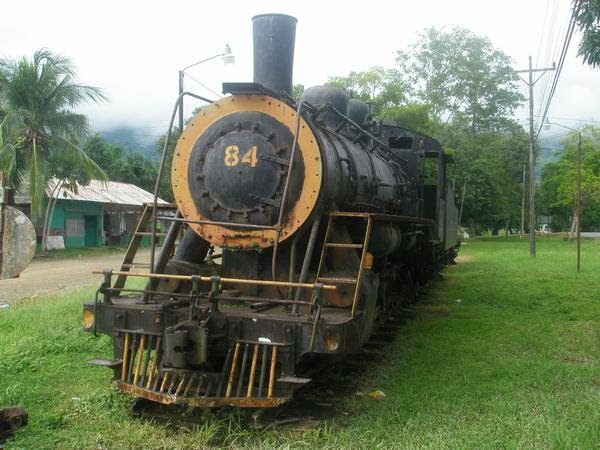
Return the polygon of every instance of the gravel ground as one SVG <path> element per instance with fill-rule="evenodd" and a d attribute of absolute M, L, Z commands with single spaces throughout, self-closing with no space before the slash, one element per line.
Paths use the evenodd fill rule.
<path fill-rule="evenodd" d="M 118 269 L 122 261 L 124 253 L 90 256 L 84 256 L 62 259 L 35 259 L 23 273 L 16 279 L 0 280 L 0 305 L 13 303 L 26 298 L 34 298 L 41 295 L 66 291 L 75 288 L 96 287 L 100 285 L 102 276 L 92 274 L 92 271 L 108 268 Z M 136 256 L 136 262 L 149 261 L 149 250 L 140 250 Z"/>

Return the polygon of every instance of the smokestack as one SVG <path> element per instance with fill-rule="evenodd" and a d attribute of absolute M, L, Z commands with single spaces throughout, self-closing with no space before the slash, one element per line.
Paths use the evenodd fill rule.
<path fill-rule="evenodd" d="M 264 14 L 253 17 L 254 74 L 254 82 L 260 84 L 266 88 L 278 94 L 282 91 L 292 94 L 293 85 L 292 80 L 294 55 L 295 33 L 297 19 L 291 16 L 279 14 Z"/>

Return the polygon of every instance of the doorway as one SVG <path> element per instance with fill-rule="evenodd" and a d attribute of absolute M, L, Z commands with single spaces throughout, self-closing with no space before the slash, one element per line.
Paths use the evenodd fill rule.
<path fill-rule="evenodd" d="M 97 240 L 97 229 L 98 223 L 97 216 L 84 216 L 85 227 L 84 244 L 87 247 L 94 247 L 98 245 Z"/>

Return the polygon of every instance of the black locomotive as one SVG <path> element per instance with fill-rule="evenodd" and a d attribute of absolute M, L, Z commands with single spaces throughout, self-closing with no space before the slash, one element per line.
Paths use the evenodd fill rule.
<path fill-rule="evenodd" d="M 169 206 L 149 204 L 120 271 L 104 271 L 105 279 L 94 300 L 84 304 L 84 328 L 111 335 L 114 343 L 114 359 L 95 361 L 113 368 L 115 381 L 121 390 L 152 401 L 202 406 L 274 407 L 290 399 L 295 388 L 311 381 L 306 377 L 317 356 L 320 360 L 359 353 L 376 325 L 413 300 L 419 287 L 455 257 L 457 249 L 457 211 L 446 168 L 451 161 L 434 139 L 394 125 L 373 120 L 368 105 L 335 88 L 322 86 L 308 88 L 297 102 L 290 98 L 296 19 L 285 15 L 254 16 L 254 83 L 224 83 L 226 97 L 203 108 L 186 127 L 173 154 L 172 186 L 176 202 L 171 216 L 165 213 Z M 148 221 L 154 243 L 157 238 L 156 221 L 170 221 L 170 227 L 156 257 L 153 249 L 150 274 L 133 272 L 132 253 Z M 144 289 L 127 289 L 125 281 L 135 276 L 149 278 Z"/>

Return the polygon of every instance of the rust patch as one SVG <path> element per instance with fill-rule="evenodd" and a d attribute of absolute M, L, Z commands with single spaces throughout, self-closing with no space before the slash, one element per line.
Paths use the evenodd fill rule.
<path fill-rule="evenodd" d="M 143 398 L 166 405 L 175 404 L 183 404 L 191 406 L 207 408 L 229 406 L 248 408 L 274 408 L 290 400 L 288 397 L 257 398 L 239 397 L 231 397 L 227 398 L 223 397 L 185 397 L 160 393 L 119 381 L 115 381 L 116 386 L 122 391 L 133 395 L 137 397 Z"/>

